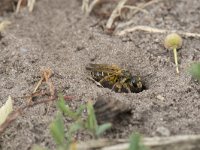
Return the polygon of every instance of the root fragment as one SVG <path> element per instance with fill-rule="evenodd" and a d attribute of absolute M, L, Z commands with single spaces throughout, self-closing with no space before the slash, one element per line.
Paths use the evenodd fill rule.
<path fill-rule="evenodd" d="M 147 26 L 135 26 L 133 27 L 127 28 L 123 30 L 119 31 L 121 30 L 115 32 L 115 35 L 122 36 L 128 33 L 138 31 L 143 31 L 151 33 L 170 33 L 175 32 L 181 35 L 188 37 L 193 37 L 200 38 L 200 34 L 196 33 L 186 32 L 174 30 L 170 30 L 155 28 Z"/>

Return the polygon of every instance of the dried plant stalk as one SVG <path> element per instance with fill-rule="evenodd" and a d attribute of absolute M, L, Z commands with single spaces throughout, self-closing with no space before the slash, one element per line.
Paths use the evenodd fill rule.
<path fill-rule="evenodd" d="M 200 34 L 196 33 L 186 32 L 181 31 L 173 30 L 160 29 L 147 26 L 136 26 L 128 28 L 127 28 L 123 30 L 119 30 L 115 32 L 115 35 L 122 36 L 128 33 L 138 31 L 143 31 L 153 33 L 170 33 L 175 32 L 181 35 L 188 37 L 196 37 L 200 38 Z"/>
<path fill-rule="evenodd" d="M 136 7 L 134 11 L 131 13 L 131 16 L 135 16 L 134 15 L 141 11 L 144 12 L 147 10 L 143 9 L 151 5 L 159 2 L 160 2 L 165 0 L 152 0 L 146 3 L 143 3 Z M 133 19 L 126 22 L 119 23 L 116 28 L 124 28 L 132 24 L 133 22 L 134 24 L 134 20 Z"/>
<path fill-rule="evenodd" d="M 153 137 L 147 138 L 147 137 L 142 139 L 142 143 L 146 146 L 152 150 L 187 150 L 200 149 L 200 135 L 178 135 L 180 136 L 162 137 Z M 128 140 L 124 139 L 112 140 L 104 139 L 100 139 L 98 140 L 94 140 L 86 142 L 78 143 L 77 146 L 77 150 L 90 150 L 94 149 L 103 150 L 126 150 L 130 147 L 129 146 Z"/>
<path fill-rule="evenodd" d="M 99 0 L 93 0 L 90 5 L 89 0 L 83 0 L 82 3 L 82 11 L 88 16 L 96 5 L 101 1 Z"/>
<path fill-rule="evenodd" d="M 117 6 L 113 11 L 110 17 L 107 22 L 106 27 L 107 29 L 111 29 L 113 24 L 114 20 L 121 15 L 121 10 L 127 1 L 128 0 L 123 0 L 119 1 L 119 2 Z"/>
<path fill-rule="evenodd" d="M 27 7 L 29 8 L 29 12 L 32 12 L 35 4 L 35 0 L 28 0 Z"/>

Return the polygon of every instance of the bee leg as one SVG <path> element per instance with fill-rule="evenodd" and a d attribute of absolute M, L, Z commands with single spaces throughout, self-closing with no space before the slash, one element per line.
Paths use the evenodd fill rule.
<path fill-rule="evenodd" d="M 122 84 L 121 86 L 120 82 L 118 82 L 114 84 L 112 88 L 112 91 L 114 91 L 114 88 L 117 87 L 119 93 L 120 91 L 121 93 Z"/>
<path fill-rule="evenodd" d="M 116 82 L 112 87 L 111 91 L 114 91 L 114 89 L 116 85 Z"/>
<path fill-rule="evenodd" d="M 88 79 L 94 82 L 97 86 L 102 87 L 103 87 L 100 82 L 98 82 L 92 78 L 91 77 L 87 77 Z"/>
<path fill-rule="evenodd" d="M 130 87 L 126 84 L 125 86 L 124 84 L 124 88 L 129 92 L 127 93 L 131 93 Z"/>
<path fill-rule="evenodd" d="M 131 91 L 129 87 L 126 87 L 126 88 L 129 94 L 130 92 L 131 94 Z"/>
<path fill-rule="evenodd" d="M 105 81 L 110 78 L 109 77 L 109 76 L 107 76 L 103 78 L 98 82 L 101 84 L 103 84 L 101 83 Z"/>

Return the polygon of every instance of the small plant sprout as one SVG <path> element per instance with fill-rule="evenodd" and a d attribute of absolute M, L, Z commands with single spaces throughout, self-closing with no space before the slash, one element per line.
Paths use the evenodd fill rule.
<path fill-rule="evenodd" d="M 144 145 L 142 141 L 141 136 L 139 133 L 135 133 L 133 134 L 132 134 L 130 138 L 130 142 L 128 143 L 130 143 L 129 148 L 128 150 L 147 150 L 149 149 L 145 146 Z"/>
<path fill-rule="evenodd" d="M 196 79 L 200 81 L 200 62 L 196 63 L 193 63 L 189 69 L 190 74 Z"/>
<path fill-rule="evenodd" d="M 164 41 L 164 45 L 166 49 L 171 50 L 173 50 L 175 63 L 176 65 L 176 71 L 179 75 L 178 61 L 177 54 L 177 49 L 181 48 L 182 44 L 182 39 L 179 35 L 175 33 L 172 33 L 168 35 L 167 36 Z"/>

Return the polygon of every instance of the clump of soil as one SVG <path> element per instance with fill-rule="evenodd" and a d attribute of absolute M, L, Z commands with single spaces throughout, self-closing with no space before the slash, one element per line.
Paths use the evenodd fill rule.
<path fill-rule="evenodd" d="M 178 51 L 180 75 L 176 75 L 172 54 L 167 52 L 163 45 L 163 40 L 166 35 L 162 34 L 145 33 L 138 31 L 121 37 L 106 35 L 98 24 L 99 18 L 92 16 L 85 18 L 81 10 L 80 2 L 62 0 L 58 1 L 52 0 L 43 0 L 37 2 L 32 13 L 29 13 L 25 10 L 21 10 L 19 14 L 10 16 L 11 25 L 6 30 L 2 32 L 3 37 L 0 41 L 0 105 L 4 104 L 9 94 L 13 97 L 20 97 L 27 93 L 30 93 L 40 77 L 40 72 L 41 68 L 51 68 L 54 72 L 52 79 L 57 89 L 62 91 L 64 94 L 77 96 L 74 100 L 70 102 L 70 107 L 75 108 L 91 99 L 95 99 L 99 95 L 111 96 L 132 107 L 133 113 L 131 117 L 122 121 L 114 126 L 111 132 L 107 132 L 103 137 L 116 138 L 127 138 L 131 132 L 137 131 L 147 136 L 164 135 L 159 129 L 163 128 L 167 131 L 168 135 L 187 134 L 197 134 L 200 130 L 200 115 L 199 111 L 200 107 L 200 88 L 199 83 L 194 81 L 186 71 L 190 63 L 200 60 L 200 48 L 199 39 L 191 38 L 184 38 L 182 49 Z M 55 115 L 57 110 L 55 104 L 50 105 L 42 104 L 28 110 L 14 122 L 9 127 L 0 138 L 0 145 L 1 149 L 30 149 L 34 144 L 38 144 L 52 148 L 54 144 L 48 130 L 48 126 Z M 174 29 L 192 32 L 198 32 L 200 25 L 200 4 L 198 0 L 190 1 L 186 0 L 180 1 L 164 1 L 152 6 L 148 7 L 149 14 L 138 13 L 133 17 L 134 21 L 133 25 L 147 25 L 160 28 L 174 30 Z M 148 89 L 138 93 L 116 93 L 106 88 L 101 88 L 88 79 L 88 75 L 85 66 L 89 63 L 99 63 L 114 64 L 131 71 L 132 74 L 140 73 L 144 78 Z M 16 108 L 27 102 L 24 99 L 16 98 L 14 101 Z M 90 137 L 80 134 L 77 139 L 86 140 Z"/>
<path fill-rule="evenodd" d="M 17 2 L 16 0 L 1 0 L 0 3 L 0 16 L 3 16 L 1 15 L 5 14 L 9 12 L 13 12 Z"/>

